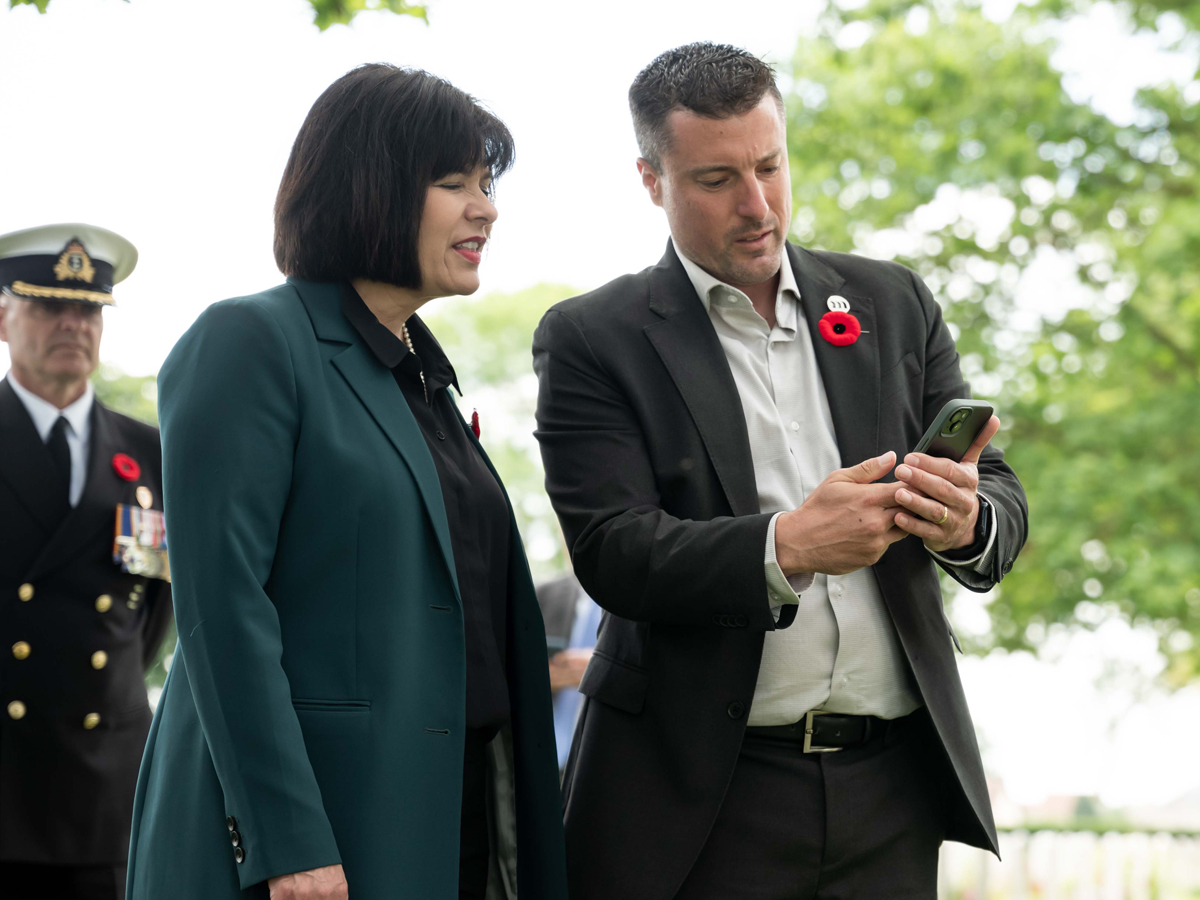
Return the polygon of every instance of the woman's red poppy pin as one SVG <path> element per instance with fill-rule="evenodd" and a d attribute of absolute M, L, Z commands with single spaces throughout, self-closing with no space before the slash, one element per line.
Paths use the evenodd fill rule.
<path fill-rule="evenodd" d="M 477 410 L 473 410 L 471 421 L 471 428 L 473 433 L 477 439 L 480 437 L 479 415 Z"/>
<path fill-rule="evenodd" d="M 136 480 L 140 477 L 141 471 L 140 466 L 133 458 L 126 454 L 122 453 L 116 453 L 112 459 L 112 464 L 114 469 L 118 476 L 127 481 L 131 482 Z"/>
<path fill-rule="evenodd" d="M 827 304 L 829 311 L 821 317 L 818 323 L 818 330 L 824 339 L 835 346 L 841 347 L 853 344 L 863 332 L 858 319 L 849 312 L 850 304 L 846 299 L 838 295 L 831 295 L 828 299 Z"/>

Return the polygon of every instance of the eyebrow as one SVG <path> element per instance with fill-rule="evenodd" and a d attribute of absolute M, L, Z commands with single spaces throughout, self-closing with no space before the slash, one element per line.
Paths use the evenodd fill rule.
<path fill-rule="evenodd" d="M 735 171 L 737 167 L 729 165 L 712 165 L 691 170 L 687 173 L 692 177 L 700 177 L 721 172 Z M 779 158 L 782 154 L 781 149 L 770 153 L 755 161 L 755 167 Z"/>

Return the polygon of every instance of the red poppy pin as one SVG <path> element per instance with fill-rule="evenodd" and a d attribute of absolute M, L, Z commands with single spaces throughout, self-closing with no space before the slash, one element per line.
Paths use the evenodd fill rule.
<path fill-rule="evenodd" d="M 478 439 L 481 433 L 479 421 L 479 415 L 477 410 L 473 410 L 471 421 L 471 429 L 475 437 Z"/>
<path fill-rule="evenodd" d="M 114 469 L 118 476 L 127 481 L 131 482 L 137 480 L 140 476 L 141 472 L 140 465 L 131 457 L 123 453 L 116 453 L 112 459 L 112 464 Z"/>
<path fill-rule="evenodd" d="M 827 302 L 829 310 L 818 322 L 819 333 L 825 340 L 835 346 L 842 347 L 855 343 L 862 332 L 859 320 L 849 312 L 849 302 L 837 295 L 831 295 Z"/>

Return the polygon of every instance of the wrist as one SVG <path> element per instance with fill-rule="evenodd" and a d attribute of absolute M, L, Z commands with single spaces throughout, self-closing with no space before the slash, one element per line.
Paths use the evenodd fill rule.
<path fill-rule="evenodd" d="M 775 543 L 776 561 L 786 577 L 810 573 L 814 571 L 802 547 L 800 536 L 802 529 L 802 522 L 798 521 L 799 509 L 781 514 L 777 519 L 775 529 Z"/>

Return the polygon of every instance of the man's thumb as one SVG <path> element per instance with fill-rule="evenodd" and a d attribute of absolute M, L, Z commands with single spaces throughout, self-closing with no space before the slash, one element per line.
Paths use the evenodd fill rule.
<path fill-rule="evenodd" d="M 895 465 L 896 457 L 894 451 L 889 451 L 881 456 L 867 459 L 860 463 L 845 470 L 851 481 L 861 484 L 869 484 L 886 474 Z"/>

